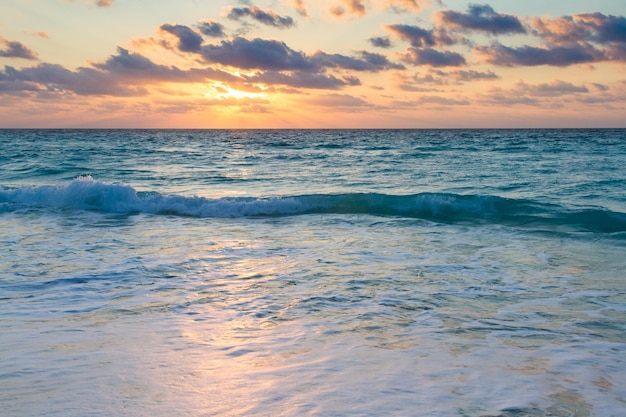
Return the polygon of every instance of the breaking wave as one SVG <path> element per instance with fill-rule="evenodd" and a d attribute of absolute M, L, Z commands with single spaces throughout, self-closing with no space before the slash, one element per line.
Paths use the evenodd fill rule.
<path fill-rule="evenodd" d="M 398 216 L 447 223 L 491 223 L 552 230 L 560 228 L 606 233 L 626 233 L 626 213 L 616 212 L 600 208 L 572 210 L 558 205 L 535 202 L 531 200 L 513 199 L 487 195 L 465 195 L 446 193 L 423 193 L 407 195 L 393 195 L 374 193 L 315 194 L 274 197 L 227 197 L 215 199 L 193 196 L 168 195 L 157 192 L 140 192 L 128 185 L 112 184 L 95 180 L 90 177 L 80 177 L 64 185 L 12 188 L 0 187 L 0 203 L 5 211 L 20 207 L 47 207 L 67 209 L 91 210 L 114 213 L 141 213 L 186 216 L 205 218 L 216 217 L 221 218 L 267 216 L 286 216 L 306 214 L 367 214 L 377 216 Z"/>

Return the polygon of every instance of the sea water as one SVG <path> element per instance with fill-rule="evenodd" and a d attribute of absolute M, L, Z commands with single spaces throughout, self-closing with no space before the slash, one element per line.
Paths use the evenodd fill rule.
<path fill-rule="evenodd" d="M 14 416 L 626 416 L 626 130 L 0 130 L 0 414 Z"/>

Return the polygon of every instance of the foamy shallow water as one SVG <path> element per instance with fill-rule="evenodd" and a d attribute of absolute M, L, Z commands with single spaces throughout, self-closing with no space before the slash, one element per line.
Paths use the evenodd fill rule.
<path fill-rule="evenodd" d="M 274 196 L 228 197 L 228 216 L 215 216 L 202 212 L 181 212 L 222 201 L 219 196 L 197 198 L 172 189 L 145 191 L 92 177 L 28 186 L 14 179 L 0 190 L 0 234 L 5 244 L 0 256 L 0 404 L 7 416 L 196 416 L 231 415 L 289 416 L 312 415 L 337 416 L 423 415 L 434 416 L 621 416 L 626 406 L 626 292 L 624 288 L 625 248 L 618 198 L 604 195 L 612 205 L 603 212 L 617 221 L 592 224 L 597 208 L 507 198 L 489 206 L 481 197 L 464 198 L 465 193 L 425 194 L 419 188 L 399 203 L 391 183 L 362 210 L 362 194 L 318 192 L 317 197 L 334 202 L 322 210 L 282 208 L 278 213 L 243 213 L 231 205 L 265 207 Z M 288 197 L 311 195 L 306 186 L 296 195 L 289 184 Z M 438 210 L 424 210 L 424 199 L 437 203 Z M 441 211 L 442 198 L 455 208 Z M 483 217 L 476 210 L 492 210 Z"/>

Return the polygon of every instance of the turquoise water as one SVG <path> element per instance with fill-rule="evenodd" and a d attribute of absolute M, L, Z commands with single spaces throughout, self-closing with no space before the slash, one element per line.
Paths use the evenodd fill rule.
<path fill-rule="evenodd" d="M 200 416 L 227 415 L 294 416 L 307 415 L 342 416 L 418 415 L 439 416 L 621 416 L 626 408 L 626 130 L 0 130 L 0 373 L 0 407 L 12 416 Z"/>

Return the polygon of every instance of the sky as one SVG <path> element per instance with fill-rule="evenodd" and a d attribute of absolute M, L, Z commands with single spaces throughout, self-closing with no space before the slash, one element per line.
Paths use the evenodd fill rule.
<path fill-rule="evenodd" d="M 0 1 L 0 128 L 524 128 L 547 127 L 626 127 L 626 0 L 479 0 L 475 2 L 452 0 L 4 0 Z"/>

